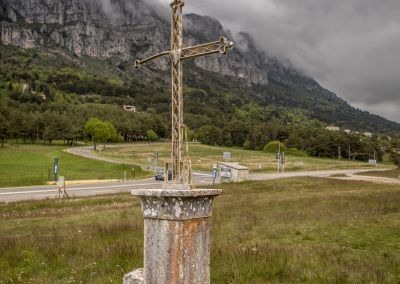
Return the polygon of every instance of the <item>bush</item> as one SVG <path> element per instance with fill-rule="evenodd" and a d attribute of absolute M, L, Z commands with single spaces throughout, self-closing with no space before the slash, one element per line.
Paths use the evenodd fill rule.
<path fill-rule="evenodd" d="M 251 141 L 245 141 L 243 145 L 243 149 L 246 150 L 251 150 L 252 149 L 251 145 Z"/>
<path fill-rule="evenodd" d="M 273 141 L 269 143 L 264 147 L 263 152 L 270 153 L 278 153 L 279 151 L 279 141 Z M 287 147 L 281 141 L 280 146 L 280 152 L 287 152 Z"/>
<path fill-rule="evenodd" d="M 233 142 L 230 140 L 226 140 L 228 141 L 225 141 L 224 145 L 225 143 L 225 146 L 229 147 L 233 146 Z"/>

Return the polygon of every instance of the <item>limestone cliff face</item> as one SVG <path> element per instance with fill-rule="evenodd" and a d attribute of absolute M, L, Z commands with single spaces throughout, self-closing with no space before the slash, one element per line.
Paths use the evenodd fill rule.
<path fill-rule="evenodd" d="M 170 48 L 170 22 L 160 17 L 151 7 L 141 0 L 111 0 L 107 1 L 85 0 L 2 0 L 0 6 L 0 43 L 6 45 L 15 45 L 24 48 L 47 47 L 56 48 L 70 52 L 78 56 L 90 56 L 104 59 L 116 56 L 126 61 L 132 61 L 137 58 L 144 58 Z M 267 60 L 264 54 L 254 49 L 245 51 L 236 47 L 233 52 L 229 52 L 229 58 L 225 56 L 210 56 L 195 59 L 195 64 L 206 70 L 236 77 L 248 84 L 254 83 L 263 84 L 268 84 Z M 191 14 L 184 17 L 184 46 L 218 40 L 222 35 L 232 39 L 231 35 L 225 31 L 219 22 L 210 18 Z M 165 70 L 169 68 L 169 60 L 165 58 L 153 62 L 151 66 Z M 253 45 L 250 38 L 243 37 L 249 45 Z"/>

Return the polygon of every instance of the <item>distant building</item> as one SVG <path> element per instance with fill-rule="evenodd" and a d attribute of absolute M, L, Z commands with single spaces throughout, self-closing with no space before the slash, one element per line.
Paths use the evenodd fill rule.
<path fill-rule="evenodd" d="M 373 135 L 373 133 L 372 133 L 367 132 L 362 134 L 367 137 L 372 137 Z"/>
<path fill-rule="evenodd" d="M 46 100 L 46 95 L 45 95 L 41 93 L 36 95 L 40 96 L 43 100 Z"/>
<path fill-rule="evenodd" d="M 329 126 L 325 128 L 328 130 L 333 131 L 338 131 L 341 129 L 338 127 Z"/>
<path fill-rule="evenodd" d="M 348 134 L 352 133 L 351 132 L 351 131 L 352 130 L 348 129 L 343 130 Z"/>
<path fill-rule="evenodd" d="M 123 105 L 124 110 L 134 112 L 136 112 L 136 110 L 135 106 L 124 105 L 124 107 Z"/>

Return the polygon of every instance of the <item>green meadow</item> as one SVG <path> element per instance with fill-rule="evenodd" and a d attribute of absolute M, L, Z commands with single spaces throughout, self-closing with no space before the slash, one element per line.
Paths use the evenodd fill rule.
<path fill-rule="evenodd" d="M 223 161 L 222 156 L 223 152 L 231 152 L 231 158 L 230 162 L 238 162 L 242 165 L 249 167 L 251 172 L 255 173 L 264 172 L 275 172 L 277 169 L 277 161 L 275 155 L 258 151 L 247 150 L 237 147 L 218 147 L 195 143 L 189 145 L 189 150 L 190 158 L 194 170 L 212 171 L 213 164 Z M 155 151 L 158 150 L 159 156 L 158 165 L 161 166 L 167 161 L 171 161 L 171 146 L 168 142 L 164 144 L 137 144 L 131 147 L 107 148 L 100 153 L 96 152 L 95 154 L 104 157 L 131 163 L 140 164 L 147 164 L 148 157 L 153 161 L 155 157 Z M 308 157 L 301 157 L 286 155 L 285 171 L 302 171 L 338 169 L 371 168 L 366 162 L 360 161 L 350 161 L 344 157 L 340 161 L 336 159 Z M 378 168 L 392 168 L 395 166 L 389 163 L 380 164 Z M 261 170 L 258 169 L 261 164 Z"/>
<path fill-rule="evenodd" d="M 123 165 L 111 163 L 80 157 L 67 153 L 66 149 L 71 148 L 60 144 L 55 144 L 50 146 L 31 144 L 14 144 L 12 145 L 6 144 L 4 148 L 0 148 L 0 187 L 4 187 L 34 185 L 45 185 L 49 178 L 54 181 L 53 167 L 54 169 L 54 158 L 58 158 L 58 175 L 66 176 L 66 180 L 109 179 L 123 179 L 126 170 L 129 179 L 133 168 L 129 165 Z M 138 170 L 136 173 L 136 178 L 148 177 L 152 175 L 150 172 Z"/>
<path fill-rule="evenodd" d="M 272 181 L 217 185 L 223 189 L 223 194 L 214 200 L 211 233 L 211 283 L 400 283 L 400 185 L 376 184 L 358 181 L 348 181 L 317 178 L 292 178 Z M 129 194 L 118 194 L 65 200 L 60 202 L 55 200 L 27 201 L 0 205 L 0 283 L 121 283 L 124 274 L 143 265 L 143 220 L 139 201 Z"/>
<path fill-rule="evenodd" d="M 32 144 L 6 144 L 4 148 L 0 148 L 0 187 L 43 185 L 49 180 L 54 180 L 53 168 L 54 164 L 54 158 L 58 158 L 58 175 L 64 175 L 69 180 L 123 179 L 126 170 L 128 179 L 132 178 L 131 166 L 112 163 L 80 157 L 67 153 L 68 146 L 63 145 L 61 141 L 52 145 Z M 194 170 L 212 171 L 212 165 L 222 161 L 222 153 L 226 151 L 231 152 L 231 162 L 237 162 L 250 168 L 251 173 L 276 172 L 277 162 L 274 155 L 257 151 L 246 150 L 236 147 L 216 147 L 200 144 L 189 144 L 190 159 Z M 133 164 L 147 165 L 147 159 L 151 158 L 150 166 L 155 158 L 155 150 L 159 152 L 158 166 L 163 166 L 164 162 L 170 160 L 171 147 L 169 143 L 136 143 L 123 147 L 107 148 L 100 151 L 91 151 L 96 155 Z M 286 156 L 285 171 L 303 171 L 337 169 L 349 169 L 372 168 L 364 162 L 322 158 Z M 136 177 L 138 179 L 152 176 L 152 172 L 137 168 Z M 389 163 L 383 163 L 377 168 L 393 169 L 394 165 Z M 392 175 L 396 175 L 396 170 L 392 170 Z M 259 171 L 258 165 L 262 165 Z"/>

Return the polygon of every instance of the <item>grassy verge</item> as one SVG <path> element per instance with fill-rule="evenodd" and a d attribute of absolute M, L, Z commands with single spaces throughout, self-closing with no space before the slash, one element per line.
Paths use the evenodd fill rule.
<path fill-rule="evenodd" d="M 400 170 L 398 169 L 392 169 L 394 170 L 380 171 L 371 171 L 359 173 L 357 173 L 357 175 L 368 176 L 381 177 L 388 178 L 399 179 L 400 174 Z"/>
<path fill-rule="evenodd" d="M 212 283 L 400 283 L 400 246 L 398 240 L 400 236 L 399 222 L 400 216 L 400 185 L 370 184 L 365 182 L 306 178 L 293 178 L 256 183 L 252 182 L 219 185 L 223 190 L 223 194 L 215 200 L 212 219 L 211 278 Z M 49 200 L 0 204 L 0 265 L 2 269 L 0 283 L 120 283 L 124 273 L 143 266 L 143 221 L 139 202 L 129 194 L 83 198 L 77 198 L 60 202 Z"/>
<path fill-rule="evenodd" d="M 231 152 L 231 162 L 238 162 L 242 165 L 249 167 L 251 171 L 255 173 L 260 172 L 275 172 L 277 167 L 277 161 L 274 155 L 257 151 L 244 150 L 241 148 L 233 147 L 229 148 L 225 147 L 216 147 L 200 144 L 189 144 L 189 151 L 193 169 L 200 170 L 211 171 L 213 164 L 222 161 L 222 153 L 226 151 Z M 165 161 L 170 161 L 171 145 L 167 144 L 145 144 L 128 147 L 111 148 L 105 149 L 100 153 L 95 153 L 103 157 L 131 163 L 143 164 L 147 164 L 147 158 L 154 159 L 156 149 L 159 153 L 158 165 L 162 166 Z M 302 171 L 338 169 L 363 168 L 371 167 L 364 162 L 356 161 L 349 161 L 345 159 L 339 161 L 335 159 L 290 156 L 286 155 L 285 171 Z M 382 164 L 379 168 L 392 167 L 394 166 Z M 261 171 L 257 168 L 261 165 Z"/>
<path fill-rule="evenodd" d="M 59 145 L 48 146 L 31 144 L 24 145 L 18 144 L 13 145 L 8 145 L 4 148 L 0 148 L 0 187 L 5 187 L 31 185 L 44 185 L 48 180 L 50 170 L 50 180 L 54 180 L 53 168 L 54 164 L 54 158 L 58 158 L 58 175 L 63 175 L 68 180 L 103 179 L 123 179 L 125 170 L 130 179 L 133 172 L 131 166 L 115 164 L 96 160 L 79 157 L 66 152 L 67 146 Z M 136 173 L 136 178 L 142 178 L 152 176 L 150 172 L 138 170 Z"/>

